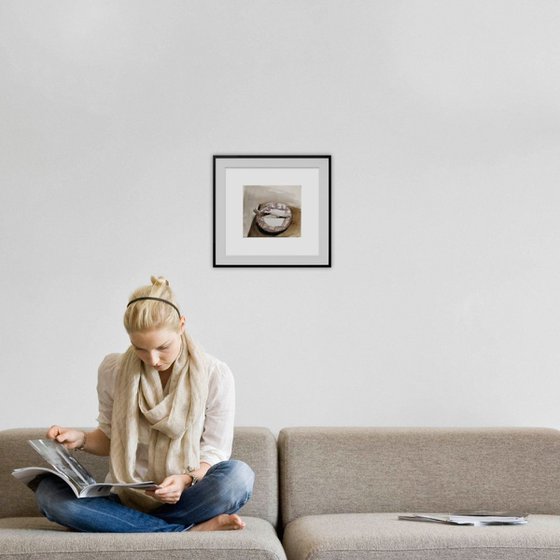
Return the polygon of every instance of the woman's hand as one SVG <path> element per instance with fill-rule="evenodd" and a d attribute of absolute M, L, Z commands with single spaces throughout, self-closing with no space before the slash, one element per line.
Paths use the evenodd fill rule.
<path fill-rule="evenodd" d="M 75 449 L 85 445 L 86 435 L 83 431 L 61 427 L 57 425 L 52 425 L 46 434 L 48 439 L 54 440 L 64 445 L 68 449 Z"/>
<path fill-rule="evenodd" d="M 159 501 L 165 503 L 174 504 L 178 502 L 184 489 L 189 485 L 192 479 L 189 475 L 172 475 L 167 477 L 159 484 L 159 488 L 154 491 L 146 491 L 147 494 Z"/>

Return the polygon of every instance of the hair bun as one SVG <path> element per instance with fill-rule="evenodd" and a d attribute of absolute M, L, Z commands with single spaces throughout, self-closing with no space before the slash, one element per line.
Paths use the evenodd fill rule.
<path fill-rule="evenodd" d="M 151 278 L 151 282 L 153 286 L 170 286 L 169 282 L 165 277 L 161 276 L 156 276 L 152 275 Z"/>

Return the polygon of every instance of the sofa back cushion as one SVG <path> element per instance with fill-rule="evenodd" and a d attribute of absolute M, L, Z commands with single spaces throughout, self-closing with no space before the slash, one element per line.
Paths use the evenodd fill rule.
<path fill-rule="evenodd" d="M 263 428 L 237 427 L 235 431 L 232 457 L 246 462 L 254 471 L 256 476 L 253 497 L 241 510 L 240 515 L 260 517 L 276 526 L 278 519 L 278 476 L 276 439 L 270 430 Z M 48 466 L 26 441 L 44 437 L 47 428 L 39 429 L 15 429 L 0 431 L 0 495 L 0 517 L 39 516 L 32 491 L 10 475 L 14 468 L 30 466 Z M 98 481 L 103 481 L 108 471 L 108 458 L 79 452 L 77 456 Z"/>
<path fill-rule="evenodd" d="M 328 513 L 404 512 L 448 512 L 466 510 L 526 511 L 530 513 L 560 514 L 560 431 L 549 429 L 512 429 L 476 428 L 471 429 L 397 428 L 289 428 L 281 431 L 279 437 L 281 500 L 282 521 L 284 525 L 301 516 Z"/>

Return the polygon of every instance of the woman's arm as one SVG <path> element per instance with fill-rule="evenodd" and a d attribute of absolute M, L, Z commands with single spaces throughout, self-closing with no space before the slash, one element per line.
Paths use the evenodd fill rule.
<path fill-rule="evenodd" d="M 234 427 L 235 405 L 235 387 L 232 372 L 226 364 L 218 360 L 214 360 L 210 373 L 208 398 L 206 405 L 204 427 L 200 445 L 200 456 L 201 464 L 207 464 L 212 465 L 230 458 L 232 449 Z"/>
<path fill-rule="evenodd" d="M 91 432 L 86 432 L 70 428 L 65 428 L 54 424 L 47 432 L 47 438 L 54 440 L 62 444 L 68 449 L 79 449 L 96 455 L 105 456 L 109 455 L 110 449 L 110 440 L 103 431 L 98 428 Z"/>

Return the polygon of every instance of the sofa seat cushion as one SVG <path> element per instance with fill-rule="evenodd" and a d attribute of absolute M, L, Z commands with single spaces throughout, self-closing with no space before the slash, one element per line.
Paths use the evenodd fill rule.
<path fill-rule="evenodd" d="M 70 560 L 74 558 L 82 560 L 155 560 L 159 559 L 172 560 L 178 559 L 209 560 L 285 560 L 285 555 L 280 542 L 272 525 L 267 521 L 257 518 L 243 516 L 246 526 L 242 531 L 116 534 L 112 533 L 84 533 L 72 532 L 41 517 L 0 518 L 0 560 Z"/>
<path fill-rule="evenodd" d="M 293 521 L 285 528 L 284 545 L 288 560 L 360 560 L 364 559 L 411 560 L 545 560 L 560 558 L 560 516 L 548 515 L 530 515 L 528 524 L 519 526 L 492 526 L 488 527 L 456 526 L 433 523 L 403 521 L 397 519 L 398 513 L 343 514 L 304 516 Z"/>

